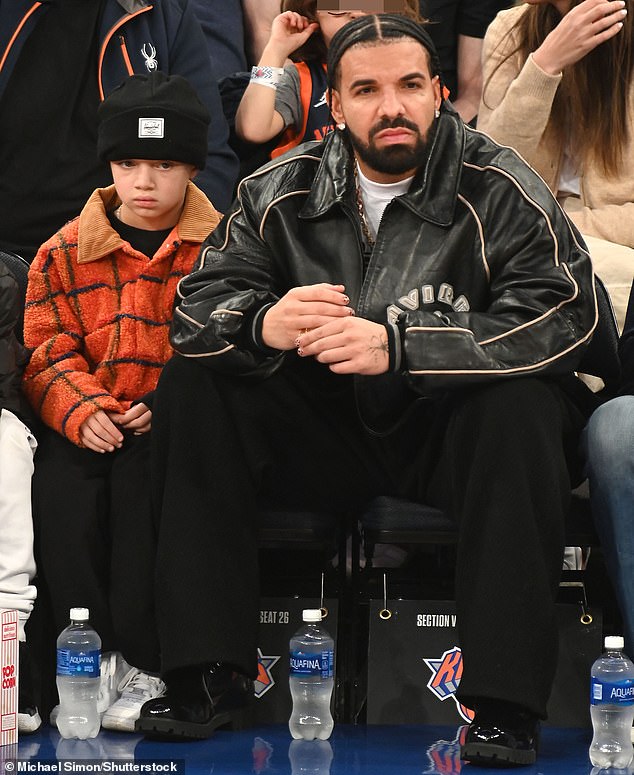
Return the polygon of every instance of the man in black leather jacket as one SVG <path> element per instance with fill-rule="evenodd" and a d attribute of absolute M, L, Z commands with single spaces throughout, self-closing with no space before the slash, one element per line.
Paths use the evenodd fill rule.
<path fill-rule="evenodd" d="M 202 250 L 199 268 L 181 282 L 171 337 L 177 353 L 164 371 L 156 396 L 156 498 L 159 535 L 157 604 L 167 696 L 145 704 L 137 729 L 146 733 L 206 737 L 219 725 L 235 719 L 248 693 L 248 678 L 256 675 L 258 604 L 257 544 L 253 513 L 263 498 L 301 508 L 358 509 L 374 495 L 398 493 L 443 507 L 460 525 L 456 587 L 459 634 L 465 664 L 458 699 L 476 712 L 462 755 L 477 763 L 528 764 L 535 760 L 539 718 L 543 718 L 556 664 L 557 642 L 554 602 L 562 562 L 565 514 L 570 494 L 572 454 L 585 417 L 564 390 L 598 319 L 591 266 L 584 245 L 539 177 L 513 151 L 466 127 L 443 99 L 435 49 L 423 28 L 399 15 L 365 16 L 346 25 L 331 41 L 328 66 L 337 130 L 322 143 L 304 145 L 243 180 L 234 206 Z M 186 637 L 174 623 L 188 622 Z"/>

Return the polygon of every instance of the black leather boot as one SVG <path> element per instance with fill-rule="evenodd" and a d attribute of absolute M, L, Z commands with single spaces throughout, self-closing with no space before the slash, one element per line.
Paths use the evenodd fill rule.
<path fill-rule="evenodd" d="M 242 728 L 249 721 L 253 697 L 253 681 L 222 663 L 205 667 L 184 668 L 170 672 L 164 678 L 167 688 L 164 696 L 149 701 L 144 704 L 134 730 L 154 738 L 204 739 L 210 737 L 216 729 L 223 727 L 234 729 Z"/>
<path fill-rule="evenodd" d="M 519 706 L 514 706 L 509 703 L 488 701 L 482 708 L 477 708 L 475 717 L 466 733 L 465 741 L 461 748 L 461 758 L 475 765 L 487 767 L 512 767 L 528 765 L 535 763 L 538 749 L 540 726 L 538 718 Z"/>

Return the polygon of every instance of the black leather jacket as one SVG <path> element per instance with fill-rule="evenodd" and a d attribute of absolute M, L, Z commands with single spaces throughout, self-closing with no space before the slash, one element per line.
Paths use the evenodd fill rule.
<path fill-rule="evenodd" d="M 27 351 L 18 341 L 15 335 L 15 327 L 19 317 L 19 290 L 18 285 L 13 276 L 0 260 L 0 409 L 8 409 L 17 414 L 23 409 L 20 390 L 21 377 L 23 368 L 28 358 Z"/>
<path fill-rule="evenodd" d="M 528 375 L 557 376 L 573 372 L 597 322 L 592 267 L 582 239 L 565 216 L 545 184 L 512 149 L 501 147 L 483 134 L 464 126 L 452 109 L 443 107 L 426 166 L 420 169 L 407 193 L 392 200 L 385 210 L 365 275 L 350 151 L 337 131 L 320 143 L 307 143 L 259 170 L 240 184 L 238 197 L 228 215 L 203 246 L 198 269 L 180 282 L 171 339 L 176 350 L 224 373 L 267 376 L 293 354 L 268 350 L 257 341 L 265 309 L 292 287 L 322 282 L 343 283 L 357 315 L 385 324 L 389 332 L 391 371 L 381 376 L 356 376 L 354 381 L 360 415 L 371 430 L 384 433 L 416 399 L 490 380 Z"/>

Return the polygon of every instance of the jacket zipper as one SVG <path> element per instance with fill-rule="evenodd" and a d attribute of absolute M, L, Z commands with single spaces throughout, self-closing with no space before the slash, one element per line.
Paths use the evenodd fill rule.
<path fill-rule="evenodd" d="M 9 42 L 0 62 L 0 71 L 2 71 L 11 49 L 13 46 L 20 32 L 29 18 L 43 3 L 38 1 L 28 10 L 17 27 Z"/>
<path fill-rule="evenodd" d="M 103 64 L 106 50 L 111 40 L 117 31 L 127 22 L 136 17 L 153 9 L 153 5 L 149 5 L 144 8 L 123 17 L 110 29 L 105 38 L 100 51 L 98 66 L 98 82 L 100 98 L 103 102 L 105 95 L 102 79 Z M 131 63 L 124 43 L 122 49 L 125 65 L 131 75 L 133 73 Z"/>
<path fill-rule="evenodd" d="M 341 201 L 341 206 L 352 225 L 356 236 L 359 249 L 360 267 L 362 278 L 362 280 L 358 303 L 363 296 L 363 287 L 365 284 L 367 273 L 367 269 L 364 258 L 365 256 L 365 244 L 363 240 L 358 221 L 356 215 L 347 204 Z M 371 254 L 368 259 L 368 265 Z"/>
<path fill-rule="evenodd" d="M 128 54 L 125 39 L 123 35 L 119 35 L 119 42 L 121 50 L 122 55 L 129 75 L 133 75 L 134 72 L 131 61 Z"/>

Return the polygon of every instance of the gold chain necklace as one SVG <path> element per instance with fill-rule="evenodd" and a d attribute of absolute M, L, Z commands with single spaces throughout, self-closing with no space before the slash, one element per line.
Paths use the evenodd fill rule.
<path fill-rule="evenodd" d="M 353 168 L 356 193 L 356 200 L 357 208 L 361 223 L 362 232 L 370 248 L 373 248 L 375 241 L 371 234 L 365 211 L 358 174 L 357 162 L 354 162 Z"/>

